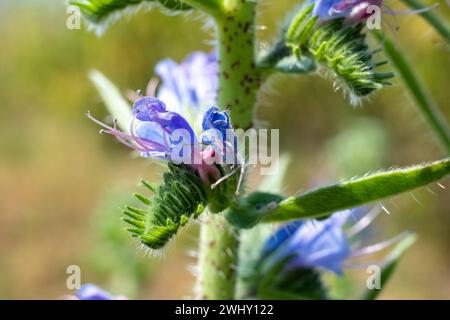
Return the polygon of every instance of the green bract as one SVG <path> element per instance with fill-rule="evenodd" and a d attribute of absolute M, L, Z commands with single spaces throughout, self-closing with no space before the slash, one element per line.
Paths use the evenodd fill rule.
<path fill-rule="evenodd" d="M 154 197 L 150 198 L 140 194 L 134 194 L 147 208 L 141 209 L 128 206 L 123 212 L 126 216 L 123 220 L 132 226 L 128 231 L 143 244 L 152 249 L 162 249 L 166 244 L 177 232 L 180 227 L 185 225 L 191 218 L 195 219 L 201 214 L 206 206 L 209 206 L 211 212 L 216 213 L 225 209 L 234 196 L 237 181 L 234 175 L 221 183 L 213 190 L 204 184 L 196 174 L 185 165 L 175 165 L 169 162 L 168 167 L 169 171 L 163 174 L 163 182 L 158 186 L 153 185 L 143 180 L 142 183 L 148 190 L 154 193 Z"/>

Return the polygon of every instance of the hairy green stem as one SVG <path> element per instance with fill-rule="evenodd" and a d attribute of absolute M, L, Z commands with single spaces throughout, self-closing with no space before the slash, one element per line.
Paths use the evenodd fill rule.
<path fill-rule="evenodd" d="M 260 82 L 260 78 L 255 63 L 254 45 L 255 3 L 238 0 L 224 0 L 222 9 L 223 15 L 220 19 L 216 18 L 217 28 L 217 37 L 219 68 L 220 73 L 219 78 L 218 104 L 221 108 L 230 110 L 231 118 L 234 128 L 248 128 L 252 126 L 253 111 Z M 236 277 L 236 270 L 238 262 L 239 236 L 237 229 L 230 225 L 221 214 L 209 214 L 206 221 L 201 227 L 199 269 L 197 288 L 198 297 L 202 299 L 235 299 Z"/>
<path fill-rule="evenodd" d="M 420 14 L 438 33 L 448 41 L 450 41 L 450 28 L 448 24 L 442 17 L 435 13 L 435 10 L 431 10 L 420 13 Z M 421 1 L 415 0 L 402 0 L 406 5 L 415 10 L 424 8 L 426 7 Z"/>
<path fill-rule="evenodd" d="M 253 119 L 253 111 L 255 103 L 257 91 L 261 83 L 261 76 L 256 66 L 254 49 L 255 23 L 255 3 L 251 2 L 243 2 L 240 0 L 223 1 L 229 5 L 223 8 L 225 12 L 223 18 L 217 22 L 219 63 L 220 67 L 218 101 L 219 106 L 230 110 L 232 122 L 235 128 L 241 128 L 245 129 L 251 127 Z"/>
<path fill-rule="evenodd" d="M 199 267 L 199 274 L 197 280 L 197 294 L 199 299 L 233 299 L 235 295 L 236 269 L 239 243 L 238 236 L 238 231 L 227 222 L 224 217 L 219 214 L 209 214 L 206 221 L 201 225 Z"/>
<path fill-rule="evenodd" d="M 378 32 L 374 32 L 375 37 L 384 44 L 384 51 L 392 63 L 396 68 L 405 85 L 409 91 L 420 111 L 425 117 L 432 128 L 441 141 L 446 150 L 450 153 L 450 129 L 448 124 L 433 99 L 429 95 L 416 74 L 405 58 L 402 52 L 397 49 L 393 42 Z"/>

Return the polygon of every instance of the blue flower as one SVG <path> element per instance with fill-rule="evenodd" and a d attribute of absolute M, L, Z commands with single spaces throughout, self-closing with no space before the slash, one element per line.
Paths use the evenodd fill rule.
<path fill-rule="evenodd" d="M 300 219 L 287 224 L 280 228 L 272 235 L 268 238 L 264 246 L 262 254 L 264 257 L 274 252 L 278 248 L 293 235 L 293 234 L 303 223 Z"/>
<path fill-rule="evenodd" d="M 217 82 L 217 62 L 214 54 L 195 52 L 179 65 L 169 59 L 164 60 L 157 65 L 156 72 L 163 81 L 156 93 L 156 97 L 148 96 L 140 96 L 133 103 L 133 115 L 130 127 L 129 134 L 107 125 L 95 119 L 88 114 L 88 117 L 103 127 L 103 132 L 113 135 L 122 143 L 139 152 L 142 157 L 150 158 L 188 164 L 196 171 L 205 182 L 209 183 L 209 177 L 213 177 L 217 181 L 220 177 L 220 170 L 212 163 L 222 163 L 227 154 L 236 152 L 235 144 L 226 144 L 226 130 L 232 128 L 231 122 L 227 112 L 213 106 L 216 98 Z"/>
<path fill-rule="evenodd" d="M 114 300 L 115 298 L 111 295 L 105 291 L 98 287 L 92 284 L 85 284 L 78 290 L 76 294 L 76 298 L 80 300 Z"/>
<path fill-rule="evenodd" d="M 142 122 L 137 130 L 137 136 L 147 140 L 151 140 L 158 137 L 162 134 L 167 134 L 172 147 L 178 143 L 171 140 L 170 137 L 176 130 L 185 130 L 189 137 L 189 142 L 192 146 L 196 142 L 194 131 L 186 119 L 181 115 L 179 113 L 166 110 L 166 105 L 161 100 L 151 97 L 141 97 L 134 102 L 133 107 L 133 116 Z M 155 128 L 155 124 L 159 125 Z M 157 141 L 162 142 L 162 139 Z"/>
<path fill-rule="evenodd" d="M 343 267 L 348 264 L 348 260 L 353 257 L 370 254 L 381 250 L 395 242 L 401 239 L 404 235 L 372 245 L 360 248 L 351 247 L 350 239 L 359 233 L 371 223 L 379 211 L 372 211 L 365 215 L 361 218 L 349 228 L 343 227 L 349 223 L 349 217 L 355 218 L 355 214 L 360 214 L 359 209 L 354 209 L 335 213 L 330 217 L 324 220 L 316 220 L 294 221 L 283 226 L 275 232 L 272 236 L 268 238 L 263 248 L 261 257 L 276 263 L 284 260 L 284 270 L 289 271 L 299 269 L 318 269 L 330 271 L 338 274 L 342 274 Z"/>
<path fill-rule="evenodd" d="M 344 22 L 347 24 L 362 22 L 366 21 L 375 12 L 367 9 L 371 6 L 376 6 L 381 9 L 383 5 L 383 0 L 310 0 L 307 4 L 315 3 L 312 14 L 315 16 L 319 16 L 319 21 L 328 21 L 330 20 L 344 18 Z M 420 9 L 414 10 L 397 11 L 389 10 L 383 10 L 383 12 L 391 15 L 400 14 L 412 14 L 421 13 L 434 8 L 439 4 L 435 4 Z"/>
<path fill-rule="evenodd" d="M 309 4 L 310 3 L 315 3 L 312 14 L 315 16 L 319 16 L 319 21 L 326 21 L 334 19 L 345 18 L 345 23 L 351 23 L 365 21 L 373 12 L 368 13 L 367 8 L 372 5 L 375 5 L 381 8 L 382 4 L 382 0 L 310 0 Z"/>
<path fill-rule="evenodd" d="M 230 118 L 228 112 L 220 110 L 216 105 L 207 110 L 203 117 L 202 126 L 203 131 L 202 136 L 202 142 L 206 144 L 211 144 L 215 142 L 217 138 L 222 139 L 220 140 L 225 141 L 227 133 L 227 130 L 232 129 Z"/>
<path fill-rule="evenodd" d="M 207 110 L 203 118 L 202 125 L 203 130 L 208 130 L 212 129 L 219 130 L 224 137 L 227 129 L 231 129 L 231 125 L 230 118 L 228 112 L 224 111 L 220 111 L 220 110 L 216 105 Z"/>
<path fill-rule="evenodd" d="M 187 57 L 180 65 L 170 59 L 166 59 L 158 63 L 155 70 L 162 82 L 157 91 L 157 97 L 165 102 L 169 105 L 175 107 L 177 112 L 182 114 L 187 113 L 193 113 L 196 117 L 198 111 L 202 112 L 206 108 L 215 105 L 218 85 L 218 65 L 215 53 L 194 52 Z"/>

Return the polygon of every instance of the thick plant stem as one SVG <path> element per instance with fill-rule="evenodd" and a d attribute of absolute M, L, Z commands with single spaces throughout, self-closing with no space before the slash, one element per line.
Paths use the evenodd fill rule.
<path fill-rule="evenodd" d="M 228 224 L 224 217 L 218 214 L 209 214 L 206 221 L 201 225 L 199 267 L 200 267 L 197 286 L 197 294 L 199 299 L 219 300 L 228 299 L 233 299 L 235 295 L 236 269 L 239 243 L 237 229 Z"/>
<path fill-rule="evenodd" d="M 235 3 L 227 8 L 224 8 L 225 16 L 217 22 L 218 49 L 220 70 L 219 81 L 218 104 L 221 108 L 225 108 L 230 110 L 232 122 L 235 128 L 248 129 L 252 124 L 254 107 L 256 98 L 256 93 L 261 83 L 261 76 L 256 67 L 255 58 L 255 43 L 254 39 L 255 33 L 255 3 L 229 0 L 228 3 Z"/>
<path fill-rule="evenodd" d="M 223 15 L 220 19 L 216 19 L 217 27 L 218 55 L 220 73 L 219 78 L 218 107 L 230 110 L 231 118 L 234 128 L 241 128 L 245 129 L 251 127 L 257 91 L 260 84 L 260 78 L 255 64 L 254 43 L 255 3 L 238 0 L 223 1 Z M 199 273 L 197 287 L 198 299 L 235 299 L 236 275 L 238 261 L 239 239 L 238 230 L 231 226 L 221 214 L 209 214 L 201 227 L 199 267 Z"/>

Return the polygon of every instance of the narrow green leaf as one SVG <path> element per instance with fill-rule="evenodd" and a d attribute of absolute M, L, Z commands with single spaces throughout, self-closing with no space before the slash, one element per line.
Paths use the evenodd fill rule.
<path fill-rule="evenodd" d="M 311 191 L 297 197 L 290 197 L 281 201 L 276 201 L 276 195 L 258 194 L 255 193 L 246 198 L 240 199 L 238 203 L 231 207 L 227 214 L 227 219 L 238 227 L 243 228 L 251 227 L 260 221 L 265 222 L 287 221 L 288 220 L 326 216 L 336 211 L 355 207 L 417 188 L 439 180 L 450 173 L 450 157 L 446 159 L 430 163 L 409 167 L 389 170 L 346 181 L 333 185 Z"/>
<path fill-rule="evenodd" d="M 419 110 L 425 117 L 433 130 L 440 139 L 444 147 L 450 152 L 450 128 L 435 102 L 430 96 L 411 66 L 410 65 L 405 58 L 403 54 L 394 44 L 391 40 L 385 37 L 380 32 L 374 32 L 375 37 L 383 44 L 385 54 L 386 54 L 393 65 L 397 68 L 398 72 Z"/>
<path fill-rule="evenodd" d="M 368 289 L 363 296 L 362 299 L 367 300 L 373 300 L 377 298 L 377 297 L 385 287 L 390 278 L 395 270 L 401 258 L 406 251 L 416 240 L 416 236 L 413 234 L 409 234 L 401 241 L 395 246 L 389 254 L 385 262 L 381 268 L 381 289 Z"/>
<path fill-rule="evenodd" d="M 100 72 L 96 70 L 93 70 L 89 72 L 89 77 L 99 93 L 108 110 L 115 119 L 117 119 L 117 123 L 120 129 L 128 133 L 130 128 L 130 124 L 132 119 L 132 109 L 129 103 L 127 102 L 118 89 L 109 79 Z"/>
<path fill-rule="evenodd" d="M 279 221 L 310 217 L 314 217 L 326 215 L 336 211 L 351 208 L 411 190 L 428 184 L 435 181 L 439 180 L 450 173 L 450 157 L 446 159 L 427 164 L 410 167 L 391 170 L 377 173 L 360 178 L 348 180 L 334 185 L 322 188 L 316 190 L 297 197 L 291 197 L 279 203 L 278 207 L 264 218 L 265 221 Z"/>

